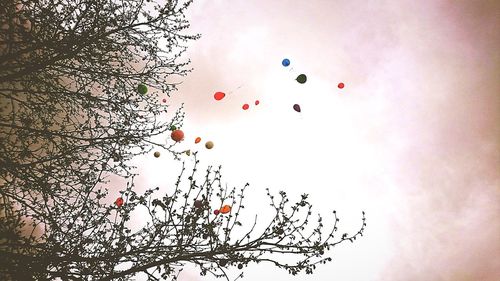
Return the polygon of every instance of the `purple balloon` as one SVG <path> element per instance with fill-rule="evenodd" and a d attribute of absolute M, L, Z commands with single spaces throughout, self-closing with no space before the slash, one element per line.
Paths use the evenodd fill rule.
<path fill-rule="evenodd" d="M 298 112 L 302 112 L 301 111 L 300 105 L 296 104 L 294 104 L 293 107 L 294 110 Z"/>

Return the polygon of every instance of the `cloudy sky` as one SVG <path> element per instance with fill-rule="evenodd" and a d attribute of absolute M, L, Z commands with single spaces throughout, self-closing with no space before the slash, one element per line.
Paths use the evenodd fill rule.
<path fill-rule="evenodd" d="M 248 267 L 245 280 L 341 280 L 345 281 L 398 280 L 496 280 L 500 274 L 500 107 L 499 4 L 495 1 L 401 0 L 397 1 L 325 0 L 294 1 L 276 0 L 197 0 L 187 14 L 192 23 L 190 32 L 203 34 L 201 39 L 190 44 L 187 55 L 192 61 L 193 72 L 184 79 L 179 91 L 167 102 L 174 107 L 183 102 L 187 115 L 185 125 L 186 141 L 184 147 L 199 151 L 202 165 L 222 165 L 224 179 L 229 185 L 242 186 L 248 181 L 253 188 L 249 201 L 254 207 L 245 211 L 252 213 L 266 213 L 265 187 L 274 191 L 285 190 L 293 198 L 308 192 L 316 210 L 328 216 L 328 211 L 337 210 L 344 231 L 357 231 L 361 221 L 361 211 L 368 213 L 366 235 L 353 244 L 347 244 L 327 253 L 334 261 L 321 267 L 312 275 L 292 276 L 283 271 L 261 264 Z M 166 175 L 177 175 L 178 170 L 168 170 L 167 157 L 157 159 L 149 156 L 141 160 L 140 186 L 164 185 Z M 194 137 L 215 142 L 215 149 L 207 150 L 193 144 Z M 180 275 L 183 281 L 202 280 L 196 272 L 188 269 Z M 229 93 L 222 101 L 215 101 L 212 95 L 217 91 Z M 309 80 L 304 84 L 296 83 L 295 76 L 305 73 Z M 286 68 L 280 64 L 283 58 L 289 58 L 292 64 Z M 303 111 L 297 114 L 291 107 L 297 102 Z M 341 81 L 346 85 L 342 90 L 336 87 Z M 246 111 L 241 108 L 245 102 L 251 106 Z"/>

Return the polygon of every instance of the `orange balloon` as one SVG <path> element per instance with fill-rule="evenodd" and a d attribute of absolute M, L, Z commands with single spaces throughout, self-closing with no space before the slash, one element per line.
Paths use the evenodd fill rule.
<path fill-rule="evenodd" d="M 198 136 L 195 140 L 195 142 L 196 144 L 200 142 L 201 140 L 200 136 L 199 138 Z"/>
<path fill-rule="evenodd" d="M 171 133 L 171 137 L 174 141 L 178 142 L 182 141 L 184 138 L 184 134 L 182 130 L 175 130 Z"/>
<path fill-rule="evenodd" d="M 222 214 L 226 214 L 230 212 L 231 210 L 231 206 L 227 205 L 224 205 L 221 209 L 220 207 L 220 211 Z"/>

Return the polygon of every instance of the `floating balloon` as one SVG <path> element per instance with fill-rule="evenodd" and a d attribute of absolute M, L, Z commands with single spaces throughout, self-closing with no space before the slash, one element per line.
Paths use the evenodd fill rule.
<path fill-rule="evenodd" d="M 216 209 L 216 210 L 213 211 L 214 214 L 217 215 L 221 212 L 220 211 Z"/>
<path fill-rule="evenodd" d="M 299 83 L 304 84 L 307 80 L 307 76 L 304 74 L 299 74 L 301 75 L 297 76 L 296 81 Z"/>
<path fill-rule="evenodd" d="M 165 99 L 163 99 L 162 102 L 166 103 L 167 100 Z"/>
<path fill-rule="evenodd" d="M 123 198 L 120 197 L 115 200 L 115 204 L 119 207 L 120 207 L 122 206 L 124 202 Z"/>
<path fill-rule="evenodd" d="M 298 112 L 302 112 L 301 111 L 300 105 L 296 104 L 294 104 L 293 107 L 294 110 Z"/>
<path fill-rule="evenodd" d="M 160 158 L 160 152 L 156 151 L 155 153 L 154 151 L 154 157 L 158 158 L 159 156 Z"/>
<path fill-rule="evenodd" d="M 194 206 L 197 208 L 202 208 L 203 204 L 202 200 L 197 200 L 194 202 Z"/>
<path fill-rule="evenodd" d="M 142 84 L 139 84 L 137 88 L 137 90 L 140 94 L 144 94 L 143 95 L 147 93 L 148 89 L 146 85 Z"/>
<path fill-rule="evenodd" d="M 282 65 L 286 67 L 290 65 L 290 60 L 286 58 L 284 60 L 283 58 Z"/>
<path fill-rule="evenodd" d="M 249 109 L 249 105 L 248 104 L 244 104 L 242 107 L 243 110 L 245 110 Z"/>
<path fill-rule="evenodd" d="M 255 103 L 255 105 L 259 105 L 260 101 L 258 100 L 256 100 Z"/>
<path fill-rule="evenodd" d="M 205 147 L 208 149 L 212 149 L 214 147 L 214 143 L 212 141 L 208 141 L 207 143 L 206 141 Z"/>
<path fill-rule="evenodd" d="M 184 134 L 182 130 L 179 130 L 178 129 L 174 130 L 171 134 L 171 137 L 174 141 L 179 142 L 183 140 L 184 138 Z"/>
<path fill-rule="evenodd" d="M 231 210 L 231 206 L 227 205 L 225 205 L 221 208 L 220 209 L 220 213 L 225 214 L 229 213 Z"/>
<path fill-rule="evenodd" d="M 225 97 L 225 93 L 221 92 L 216 92 L 214 95 L 214 99 L 217 100 L 221 100 Z"/>
<path fill-rule="evenodd" d="M 200 136 L 199 138 L 198 136 L 195 140 L 195 144 L 199 143 L 201 140 Z"/>
<path fill-rule="evenodd" d="M 344 88 L 345 84 L 344 86 L 344 83 L 340 83 L 338 84 L 338 88 L 340 88 L 340 89 Z"/>

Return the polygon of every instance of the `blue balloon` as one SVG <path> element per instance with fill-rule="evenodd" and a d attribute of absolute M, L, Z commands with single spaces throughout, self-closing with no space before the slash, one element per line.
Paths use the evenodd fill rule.
<path fill-rule="evenodd" d="M 284 60 L 283 58 L 282 65 L 286 67 L 290 65 L 290 60 L 286 58 Z"/>

